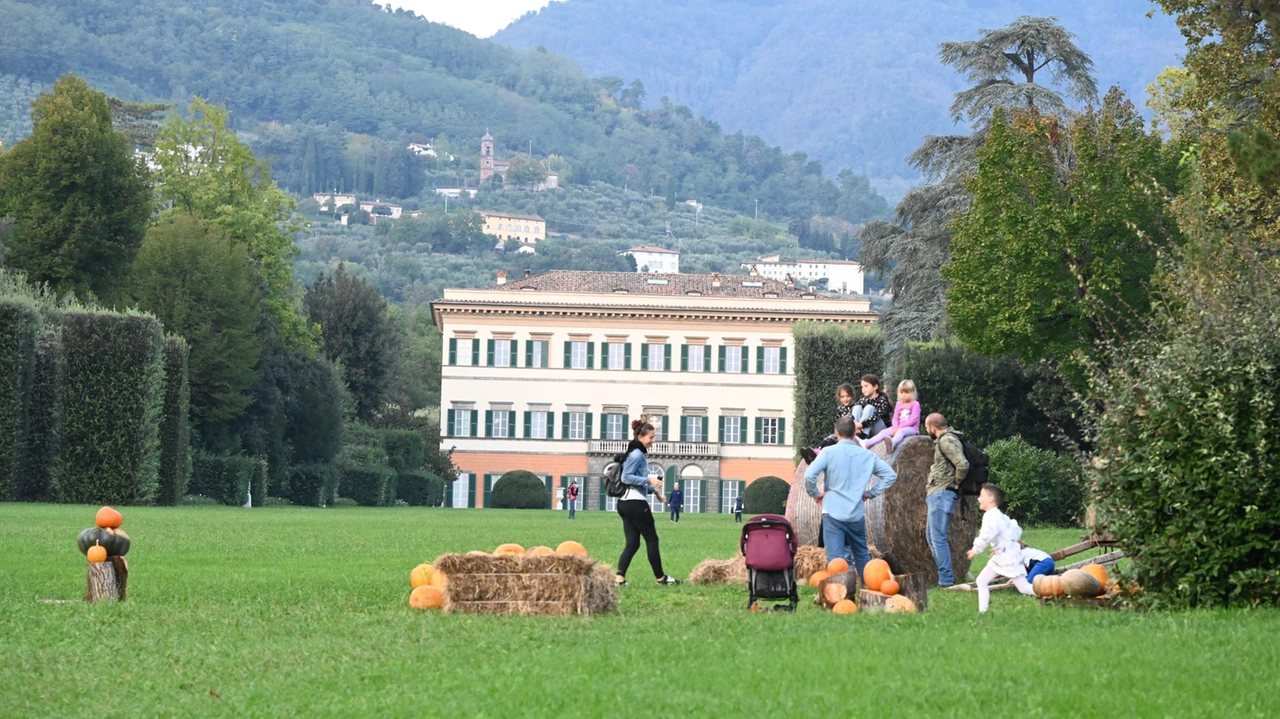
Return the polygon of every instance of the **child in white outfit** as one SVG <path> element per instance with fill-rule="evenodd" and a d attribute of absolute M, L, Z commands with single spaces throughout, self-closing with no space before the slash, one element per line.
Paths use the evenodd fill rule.
<path fill-rule="evenodd" d="M 976 579 L 980 613 L 985 613 L 989 607 L 990 593 L 989 584 L 998 576 L 1008 577 L 1021 594 L 1034 596 L 1034 592 L 1027 579 L 1022 557 L 1020 543 L 1022 531 L 1017 522 L 1007 517 L 999 508 L 1004 502 L 1004 491 L 996 485 L 984 484 L 979 496 L 979 507 L 985 512 L 979 534 L 967 556 L 971 559 L 985 549 L 990 549 L 991 557 Z"/>

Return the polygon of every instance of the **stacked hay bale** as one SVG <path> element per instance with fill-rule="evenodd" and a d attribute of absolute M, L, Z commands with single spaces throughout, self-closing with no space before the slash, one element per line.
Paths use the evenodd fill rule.
<path fill-rule="evenodd" d="M 696 566 L 689 576 L 689 583 L 697 585 L 724 584 L 746 584 L 749 579 L 744 557 L 740 555 L 731 559 L 723 560 L 708 558 Z"/>
<path fill-rule="evenodd" d="M 449 577 L 443 611 L 482 614 L 512 614 L 557 616 L 600 614 L 616 610 L 618 597 L 612 569 L 581 555 L 563 554 L 535 556 L 513 555 L 498 556 L 477 553 L 441 555 L 432 565 Z"/>

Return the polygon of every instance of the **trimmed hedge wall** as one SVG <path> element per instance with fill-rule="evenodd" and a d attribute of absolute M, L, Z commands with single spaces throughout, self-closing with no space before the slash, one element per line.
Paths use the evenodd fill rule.
<path fill-rule="evenodd" d="M 417 432 L 411 430 L 395 429 L 384 429 L 382 433 L 382 445 L 387 454 L 390 467 L 399 473 L 417 470 L 423 467 L 425 456 L 425 444 L 421 435 Z"/>
<path fill-rule="evenodd" d="M 396 478 L 396 498 L 403 501 L 412 506 L 427 506 L 434 507 L 443 505 L 444 493 L 445 489 L 443 480 L 432 474 L 420 471 L 399 472 Z"/>
<path fill-rule="evenodd" d="M 792 327 L 795 346 L 795 441 L 797 447 L 814 446 L 833 431 L 837 387 L 843 383 L 851 383 L 856 387 L 861 376 L 865 374 L 883 375 L 884 359 L 884 341 L 879 330 L 862 326 L 827 323 L 801 322 Z"/>
<path fill-rule="evenodd" d="M 40 325 L 40 316 L 35 304 L 21 297 L 0 297 L 0 500 L 20 499 L 21 492 L 19 487 L 23 461 L 31 385 L 35 366 L 37 333 Z"/>
<path fill-rule="evenodd" d="M 336 467 L 330 463 L 313 462 L 296 465 L 291 470 L 287 496 L 294 505 L 319 507 L 332 505 L 337 497 L 338 474 Z"/>
<path fill-rule="evenodd" d="M 504 474 L 495 482 L 488 500 L 489 505 L 495 508 L 524 509 L 546 509 L 550 507 L 551 500 L 550 493 L 541 478 L 526 470 L 513 470 Z"/>
<path fill-rule="evenodd" d="M 196 451 L 193 461 L 193 471 L 188 487 L 188 493 L 208 497 L 228 506 L 241 506 L 245 504 L 251 482 L 260 469 L 262 461 L 246 455 L 215 455 Z"/>
<path fill-rule="evenodd" d="M 748 485 L 742 494 L 744 511 L 749 514 L 777 514 L 781 515 L 785 513 L 785 504 L 790 492 L 790 484 L 775 476 L 766 476 L 757 479 Z"/>
<path fill-rule="evenodd" d="M 395 473 L 385 466 L 373 465 L 347 465 L 342 468 L 339 495 L 353 500 L 362 506 L 384 506 L 394 501 L 395 482 Z"/>
<path fill-rule="evenodd" d="M 62 404 L 62 438 L 54 481 L 57 498 L 62 502 L 96 504 L 139 504 L 152 500 L 158 487 L 159 432 L 164 390 L 163 344 L 161 324 L 152 316 L 135 313 L 120 314 L 86 310 L 67 311 L 62 320 L 63 354 L 65 365 Z"/>
<path fill-rule="evenodd" d="M 192 470 L 189 445 L 189 399 L 190 395 L 188 366 L 189 350 L 187 342 L 180 337 L 170 335 L 165 338 L 163 347 L 165 370 L 165 382 L 163 412 L 160 435 L 159 485 L 155 501 L 162 505 L 177 505 L 187 493 L 187 487 Z"/>
<path fill-rule="evenodd" d="M 55 499 L 53 480 L 61 432 L 61 408 L 60 404 L 63 367 L 61 330 L 57 325 L 45 324 L 37 339 L 35 369 L 31 388 L 25 452 L 18 498 L 22 501 L 51 502 Z"/>

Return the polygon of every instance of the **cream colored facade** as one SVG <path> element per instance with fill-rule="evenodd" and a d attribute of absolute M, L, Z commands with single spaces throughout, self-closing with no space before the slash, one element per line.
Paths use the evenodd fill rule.
<path fill-rule="evenodd" d="M 751 274 L 783 282 L 789 278 L 798 285 L 808 285 L 820 279 L 827 279 L 829 291 L 847 294 L 864 294 L 864 273 L 860 263 L 853 261 L 829 260 L 807 260 L 783 261 L 777 255 L 769 257 L 758 258 L 755 262 L 743 262 L 741 268 Z"/>
<path fill-rule="evenodd" d="M 494 237 L 500 242 L 515 239 L 525 244 L 535 244 L 545 238 L 546 232 L 546 220 L 536 216 L 486 211 L 479 212 L 484 219 L 483 232 Z"/>
<path fill-rule="evenodd" d="M 677 276 L 702 280 L 701 289 L 678 295 L 645 295 L 644 288 L 672 290 L 668 280 L 633 273 L 561 273 L 560 287 L 578 285 L 594 291 L 537 288 L 540 275 L 484 290 L 446 290 L 432 310 L 445 342 L 441 408 L 442 448 L 454 448 L 454 460 L 464 473 L 446 501 L 453 506 L 484 506 L 493 481 L 510 469 L 526 469 L 540 475 L 556 495 L 573 479 L 586 489 L 579 504 L 583 509 L 612 509 L 600 488 L 599 475 L 613 455 L 625 449 L 631 420 L 648 414 L 659 426 L 659 440 L 650 453 L 650 464 L 665 475 L 668 491 L 673 481 L 682 482 L 688 511 L 724 512 L 748 482 L 768 474 L 790 479 L 794 469 L 792 324 L 800 319 L 867 324 L 876 319 L 867 302 L 830 300 L 781 290 L 748 277 Z M 611 275 L 634 278 L 623 287 L 602 291 L 592 276 Z M 716 289 L 737 282 L 758 296 L 714 296 Z"/>

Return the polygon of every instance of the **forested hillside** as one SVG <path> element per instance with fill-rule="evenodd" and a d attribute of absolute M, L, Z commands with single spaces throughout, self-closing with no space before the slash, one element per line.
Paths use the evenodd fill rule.
<path fill-rule="evenodd" d="M 980 28 L 1002 27 L 1021 15 L 1053 16 L 1078 37 L 1080 46 L 1094 58 L 1100 86 L 1120 85 L 1131 97 L 1141 98 L 1145 87 L 1166 65 L 1177 64 L 1184 43 L 1172 21 L 1144 0 L 932 0 L 911 3 L 890 0 L 568 0 L 522 18 L 495 36 L 495 40 L 519 48 L 542 46 L 576 59 L 592 74 L 642 80 L 651 102 L 664 95 L 718 121 L 819 157 L 824 163 L 869 175 L 878 189 L 898 196 L 916 175 L 903 161 L 925 135 L 952 132 L 947 108 L 964 81 L 937 61 L 939 42 L 975 36 Z"/>
<path fill-rule="evenodd" d="M 849 174 L 824 178 L 823 166 L 800 153 L 789 153 L 741 133 L 730 134 L 684 107 L 666 104 L 642 111 L 643 94 L 620 83 L 590 79 L 571 59 L 542 50 L 516 51 L 401 11 L 389 12 L 359 0 L 0 0 L 0 88 L 14 88 L 0 111 L 0 138 L 11 144 L 30 128 L 17 107 L 64 72 L 74 72 L 109 94 L 131 100 L 163 100 L 183 107 L 193 93 L 228 106 L 236 129 L 246 135 L 260 153 L 273 155 L 283 186 L 300 193 L 336 188 L 404 198 L 422 191 L 419 169 L 403 150 L 406 138 L 450 138 L 462 163 L 473 157 L 480 135 L 489 130 L 497 139 L 499 157 L 525 149 L 557 162 L 564 178 L 582 184 L 598 181 L 679 199 L 694 198 L 743 213 L 754 212 L 757 199 L 763 216 L 781 219 L 836 215 L 857 222 L 885 212 L 886 206 L 862 178 Z M 456 179 L 459 173 L 424 176 L 426 181 Z"/>

